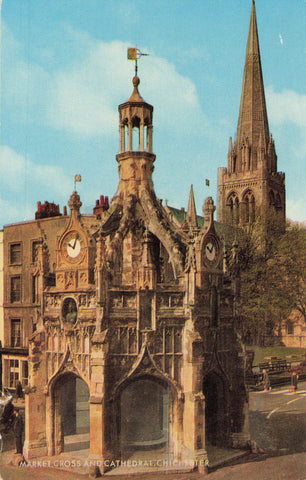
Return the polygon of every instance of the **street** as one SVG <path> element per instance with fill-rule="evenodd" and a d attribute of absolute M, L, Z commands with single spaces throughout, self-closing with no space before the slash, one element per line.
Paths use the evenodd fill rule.
<path fill-rule="evenodd" d="M 257 442 L 258 446 L 266 452 L 273 455 L 279 454 L 296 453 L 306 451 L 306 382 L 301 382 L 296 393 L 289 392 L 289 386 L 274 389 L 268 392 L 254 392 L 250 394 L 250 428 L 251 438 Z"/>
<path fill-rule="evenodd" d="M 289 386 L 274 389 L 268 392 L 250 392 L 250 431 L 252 440 L 257 443 L 260 453 L 256 455 L 247 463 L 220 468 L 206 476 L 197 472 L 191 473 L 175 473 L 166 475 L 158 472 L 149 474 L 119 475 L 113 470 L 111 475 L 105 475 L 113 480 L 119 479 L 123 480 L 128 477 L 134 480 L 198 480 L 205 477 L 211 480 L 306 480 L 306 382 L 301 382 L 296 393 L 289 392 Z M 24 480 L 36 478 L 40 480 L 75 480 L 88 478 L 88 475 L 81 475 L 75 470 L 71 471 L 58 470 L 50 468 L 22 468 L 8 466 L 4 458 L 8 456 L 7 448 L 13 448 L 13 439 L 11 435 L 6 445 L 5 452 L 0 463 L 0 480 Z"/>

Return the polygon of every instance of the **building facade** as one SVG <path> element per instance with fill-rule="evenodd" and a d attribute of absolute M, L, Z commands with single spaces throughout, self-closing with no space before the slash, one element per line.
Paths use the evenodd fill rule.
<path fill-rule="evenodd" d="M 277 171 L 277 158 L 274 141 L 269 131 L 259 45 L 255 6 L 254 0 L 253 0 L 247 45 L 237 132 L 235 142 L 230 138 L 228 154 L 228 168 L 219 168 L 218 175 L 218 221 L 224 224 L 236 225 L 244 228 L 252 224 L 258 216 L 262 218 L 267 218 L 270 212 L 275 212 L 279 216 L 280 222 L 285 223 L 285 174 Z"/>
<path fill-rule="evenodd" d="M 126 458 L 132 450 L 164 450 L 172 459 L 192 462 L 209 460 L 209 445 L 243 447 L 249 443 L 248 420 L 248 398 L 244 378 L 245 355 L 235 328 L 235 304 L 239 289 L 239 268 L 235 243 L 231 253 L 225 252 L 220 238 L 215 229 L 213 200 L 209 196 L 203 205 L 204 222 L 200 225 L 191 188 L 186 216 L 182 218 L 155 196 L 152 177 L 155 160 L 153 149 L 153 108 L 139 94 L 139 78 L 134 76 L 132 96 L 119 107 L 119 152 L 116 158 L 119 174 L 118 189 L 111 202 L 102 197 L 96 204 L 92 215 L 82 215 L 80 195 L 74 190 L 69 200 L 70 213 L 61 215 L 57 204 L 39 204 L 34 220 L 6 226 L 3 233 L 3 311 L 2 347 L 3 386 L 13 389 L 20 380 L 25 388 L 26 423 L 24 453 L 27 458 L 58 454 L 65 450 L 67 437 L 83 433 L 89 436 L 90 457 L 100 459 Z M 228 167 L 219 170 L 218 201 L 220 223 L 245 227 L 270 209 L 277 212 L 282 222 L 285 218 L 285 197 L 284 174 L 277 171 L 277 159 L 273 140 L 269 132 L 261 67 L 255 8 L 253 1 L 236 141 L 229 144 Z"/>
<path fill-rule="evenodd" d="M 144 101 L 139 93 L 139 78 L 134 76 L 132 96 L 119 107 L 120 148 L 117 158 L 119 173 L 118 189 L 109 206 L 106 201 L 97 202 L 93 215 L 82 215 L 80 196 L 74 190 L 69 201 L 70 215 L 60 215 L 58 207 L 53 205 L 39 205 L 35 220 L 7 226 L 4 230 L 4 337 L 2 350 L 4 370 L 3 382 L 13 389 L 17 380 L 21 380 L 25 388 L 26 423 L 24 453 L 27 458 L 57 454 L 64 450 L 66 436 L 84 432 L 89 435 L 90 455 L 95 458 L 123 458 L 132 450 L 165 448 L 171 458 L 190 461 L 207 460 L 207 445 L 246 447 L 249 440 L 248 427 L 248 397 L 244 381 L 244 354 L 235 330 L 235 298 L 240 278 L 228 274 L 228 262 L 235 261 L 234 257 L 225 256 L 220 239 L 215 230 L 213 218 L 215 207 L 210 196 L 203 206 L 204 226 L 199 227 L 191 189 L 186 219 L 182 222 L 175 221 L 155 194 L 152 180 L 155 158 L 152 147 L 153 107 Z"/>

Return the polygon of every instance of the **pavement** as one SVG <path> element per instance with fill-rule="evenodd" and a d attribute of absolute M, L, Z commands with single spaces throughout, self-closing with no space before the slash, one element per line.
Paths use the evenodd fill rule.
<path fill-rule="evenodd" d="M 112 480 L 121 480 L 129 478 L 132 480 L 199 480 L 203 479 L 214 480 L 306 480 L 306 452 L 302 453 L 270 458 L 232 466 L 228 466 L 213 472 L 206 475 L 195 472 L 162 474 L 164 473 L 137 474 L 121 476 L 115 475 L 109 478 Z M 88 474 L 84 475 L 80 474 L 75 471 L 59 471 L 48 467 L 42 468 L 13 467 L 5 465 L 0 465 L 0 480 L 83 480 L 88 479 Z"/>
<path fill-rule="evenodd" d="M 187 465 L 184 472 L 179 472 L 176 465 L 171 466 L 166 473 L 156 469 L 138 465 L 124 465 L 110 471 L 104 476 L 110 480 L 124 480 L 128 478 L 135 480 L 197 480 L 207 478 L 211 480 L 306 480 L 306 449 L 305 408 L 306 384 L 300 385 L 299 393 L 291 395 L 287 388 L 275 389 L 269 392 L 259 392 L 250 395 L 250 425 L 252 432 L 252 438 L 257 440 L 261 449 L 259 454 L 248 454 L 231 450 L 216 450 L 208 452 L 210 461 L 210 471 L 209 475 L 193 471 Z M 88 458 L 89 454 L 87 436 L 81 435 L 71 441 L 67 438 L 67 451 L 56 457 L 48 457 L 37 459 L 23 466 L 13 466 L 17 459 L 13 449 L 14 443 L 13 438 L 7 438 L 6 449 L 0 457 L 0 480 L 83 480 L 89 478 L 89 469 Z M 142 460 L 139 452 L 128 459 L 132 462 Z M 160 460 L 167 460 L 167 452 L 158 452 Z M 83 450 L 73 451 L 73 442 L 79 446 L 83 443 Z M 145 452 L 145 459 L 150 460 L 147 452 Z M 156 458 L 156 453 L 152 452 L 152 459 Z"/>

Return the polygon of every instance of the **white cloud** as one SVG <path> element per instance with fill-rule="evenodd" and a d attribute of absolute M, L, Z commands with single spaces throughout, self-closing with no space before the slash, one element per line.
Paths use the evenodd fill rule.
<path fill-rule="evenodd" d="M 284 90 L 279 93 L 275 92 L 273 86 L 269 86 L 266 90 L 268 109 L 270 122 L 275 125 L 279 125 L 287 122 L 291 122 L 301 128 L 306 128 L 306 95 L 300 94 L 291 90 Z"/>
<path fill-rule="evenodd" d="M 287 218 L 295 220 L 295 221 L 304 222 L 306 221 L 306 214 L 305 216 L 306 208 L 306 202 L 305 198 L 301 198 L 296 200 L 288 199 L 287 198 L 286 205 L 286 214 Z"/>
<path fill-rule="evenodd" d="M 71 179 L 68 178 L 61 167 L 40 164 L 36 164 L 30 160 L 19 154 L 7 146 L 0 146 L 0 153 L 1 163 L 0 167 L 2 180 L 5 182 L 5 187 L 8 191 L 15 192 L 20 192 L 22 188 L 26 188 L 27 183 L 31 184 L 31 189 L 50 190 L 56 194 L 62 194 L 63 192 L 70 192 L 71 188 Z"/>
<path fill-rule="evenodd" d="M 0 197 L 0 224 L 6 223 L 8 218 L 12 222 L 34 218 L 34 212 L 37 200 L 45 201 L 48 196 L 50 201 L 58 197 L 61 201 L 65 202 L 72 189 L 72 179 L 67 177 L 61 167 L 48 165 L 36 164 L 30 160 L 19 154 L 7 146 L 0 146 L 0 157 L 1 187 L 2 197 Z"/>
<path fill-rule="evenodd" d="M 117 129 L 118 121 L 118 104 L 127 100 L 132 91 L 131 81 L 133 74 L 134 65 L 126 60 L 127 43 L 115 41 L 110 43 L 97 43 L 90 51 L 87 60 L 75 64 L 64 71 L 57 73 L 55 80 L 54 98 L 49 113 L 49 117 L 53 126 L 83 135 L 92 136 L 104 134 L 111 134 Z M 173 118 L 177 129 L 195 128 L 195 122 L 204 118 L 199 103 L 195 86 L 190 79 L 181 75 L 176 71 L 175 67 L 164 59 L 153 56 L 141 60 L 140 73 L 141 83 L 139 90 L 144 99 L 154 105 L 158 118 L 159 128 L 173 128 Z"/>
<path fill-rule="evenodd" d="M 9 40 L 6 52 L 11 44 L 15 54 L 10 58 L 7 54 L 5 65 L 5 75 L 3 75 L 3 97 L 6 104 L 12 107 L 12 114 L 22 121 L 50 125 L 54 128 L 86 137 L 109 135 L 117 131 L 118 121 L 118 104 L 127 100 L 132 91 L 132 79 L 134 72 L 134 62 L 127 61 L 126 53 L 130 43 L 115 41 L 107 43 L 90 38 L 88 34 L 68 28 L 65 32 L 67 41 L 79 47 L 74 52 L 73 60 L 60 70 L 47 71 L 43 66 L 43 55 L 39 55 L 38 63 L 30 63 L 23 60 L 16 47 L 11 34 L 6 27 Z M 180 132 L 197 131 L 197 125 L 205 123 L 205 118 L 201 109 L 195 85 L 189 78 L 180 74 L 174 65 L 150 52 L 152 56 L 143 58 L 139 61 L 140 93 L 147 102 L 154 105 L 155 115 L 158 119 L 158 129 L 173 129 L 174 120 L 177 136 Z M 149 51 L 144 47 L 142 51 Z"/>

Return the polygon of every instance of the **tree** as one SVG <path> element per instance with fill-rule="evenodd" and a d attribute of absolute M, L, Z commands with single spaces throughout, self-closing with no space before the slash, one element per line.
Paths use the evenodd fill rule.
<path fill-rule="evenodd" d="M 243 234 L 239 240 L 239 260 L 241 283 L 240 296 L 237 302 L 236 309 L 238 324 L 243 341 L 247 343 L 260 343 L 263 336 L 273 338 L 276 332 L 280 331 L 281 323 L 294 309 L 298 309 L 303 315 L 306 323 L 306 299 L 305 286 L 306 264 L 306 229 L 288 223 L 285 230 L 276 214 L 270 214 L 263 219 L 259 217 L 249 230 Z"/>

